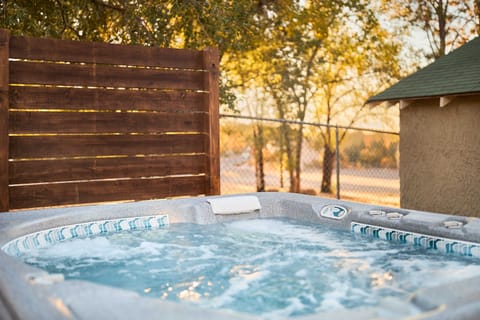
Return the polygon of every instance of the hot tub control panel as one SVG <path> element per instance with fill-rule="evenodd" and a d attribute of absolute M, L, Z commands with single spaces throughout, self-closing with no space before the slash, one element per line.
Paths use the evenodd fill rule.
<path fill-rule="evenodd" d="M 330 204 L 322 207 L 319 212 L 320 216 L 327 218 L 339 220 L 343 219 L 348 213 L 349 209 L 343 206 L 335 204 Z"/>

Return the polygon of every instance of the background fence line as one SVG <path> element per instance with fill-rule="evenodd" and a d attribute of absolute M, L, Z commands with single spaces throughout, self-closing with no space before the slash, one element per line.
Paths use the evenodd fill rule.
<path fill-rule="evenodd" d="M 305 130 L 301 161 L 301 187 L 299 192 L 356 201 L 399 206 L 399 190 L 398 153 L 399 132 L 345 126 L 294 120 L 269 118 L 229 114 L 220 114 L 221 174 L 221 194 L 257 191 L 256 178 L 259 170 L 257 166 L 255 135 L 256 126 L 261 126 L 265 141 L 262 152 L 264 161 L 262 170 L 265 176 L 265 191 L 290 191 L 285 180 L 289 173 L 285 168 L 281 147 L 280 126 L 287 125 L 293 130 L 302 124 Z M 320 192 L 322 180 L 325 170 L 323 152 L 324 141 L 315 135 L 319 128 L 329 128 L 332 133 L 332 147 L 335 159 L 331 162 L 332 182 L 331 193 Z M 341 142 L 340 133 L 346 137 Z"/>
<path fill-rule="evenodd" d="M 340 129 L 351 130 L 355 130 L 376 133 L 386 134 L 399 135 L 399 133 L 394 131 L 378 130 L 379 129 L 366 128 L 351 126 L 345 126 L 334 124 L 336 125 L 330 125 L 322 123 L 314 122 L 303 121 L 284 119 L 260 117 L 230 114 L 220 113 L 220 118 L 229 118 L 238 119 L 253 120 L 270 122 L 274 122 L 292 124 L 300 124 L 319 127 L 334 127 Z"/>

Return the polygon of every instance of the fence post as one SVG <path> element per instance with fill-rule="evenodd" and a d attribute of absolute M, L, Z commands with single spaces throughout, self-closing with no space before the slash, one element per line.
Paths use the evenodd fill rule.
<path fill-rule="evenodd" d="M 0 29 L 0 212 L 7 211 L 9 210 L 9 187 L 8 189 L 9 181 L 8 167 L 9 151 L 9 138 L 8 134 L 9 120 L 8 122 L 9 114 L 9 44 L 10 34 L 8 30 L 4 29 Z"/>
<path fill-rule="evenodd" d="M 335 127 L 335 140 L 336 148 L 335 146 L 336 166 L 336 195 L 337 199 L 340 199 L 340 165 L 339 146 L 339 129 L 337 125 Z"/>
<path fill-rule="evenodd" d="M 219 140 L 219 53 L 217 48 L 206 48 L 203 52 L 203 66 L 206 74 L 205 76 L 204 87 L 207 92 L 206 104 L 208 105 L 208 140 L 207 145 L 208 167 L 208 184 L 206 192 L 207 195 L 215 195 L 220 194 L 220 163 Z"/>

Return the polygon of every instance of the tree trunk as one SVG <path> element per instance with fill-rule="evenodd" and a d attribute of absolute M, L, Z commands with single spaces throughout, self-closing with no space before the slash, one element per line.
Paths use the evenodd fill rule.
<path fill-rule="evenodd" d="M 263 129 L 262 125 L 256 124 L 254 127 L 254 143 L 255 151 L 254 149 L 255 159 L 255 165 L 256 187 L 256 192 L 265 192 L 265 182 L 264 163 L 263 152 L 264 144 Z"/>
<path fill-rule="evenodd" d="M 439 7 L 436 8 L 437 13 L 438 17 L 438 27 L 440 44 L 439 47 L 439 51 L 437 54 L 436 59 L 443 57 L 446 53 L 446 35 L 447 37 L 446 28 L 446 13 L 444 10 L 443 3 L 441 0 L 439 3 Z"/>
<path fill-rule="evenodd" d="M 301 124 L 298 131 L 297 136 L 296 147 L 295 168 L 295 179 L 294 181 L 295 183 L 293 192 L 300 192 L 301 190 L 301 159 L 303 140 L 303 125 Z"/>
<path fill-rule="evenodd" d="M 287 168 L 289 175 L 290 180 L 290 184 L 289 191 L 292 192 L 296 192 L 295 190 L 295 186 L 296 184 L 294 170 L 295 166 L 294 157 L 292 152 L 292 148 L 291 143 L 289 131 L 290 131 L 288 126 L 286 123 L 282 123 L 281 129 L 283 137 L 283 141 L 285 146 L 285 150 L 287 157 Z"/>
<path fill-rule="evenodd" d="M 332 193 L 332 184 L 331 182 L 334 165 L 334 162 L 336 153 L 335 151 L 331 149 L 330 145 L 326 144 L 324 145 L 323 164 L 323 171 L 321 188 L 321 192 L 324 193 Z"/>
<path fill-rule="evenodd" d="M 479 35 L 480 37 L 480 0 L 475 0 L 474 8 L 475 16 L 476 27 L 477 35 Z"/>

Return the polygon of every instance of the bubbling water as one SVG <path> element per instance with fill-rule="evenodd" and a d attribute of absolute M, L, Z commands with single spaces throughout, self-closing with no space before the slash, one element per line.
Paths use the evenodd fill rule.
<path fill-rule="evenodd" d="M 21 257 L 24 261 L 53 273 L 63 273 L 66 279 L 80 279 L 135 291 L 140 294 L 154 298 L 189 303 L 205 308 L 227 309 L 270 317 L 295 316 L 366 306 L 376 306 L 385 297 L 407 297 L 420 287 L 436 285 L 469 277 L 480 273 L 480 266 L 476 260 L 437 254 L 424 249 L 378 240 L 371 240 L 351 233 L 329 230 L 323 226 L 282 219 L 254 219 L 214 225 L 174 224 L 167 229 L 116 233 L 84 239 L 77 239 L 60 243 L 48 248 L 32 250 Z"/>

